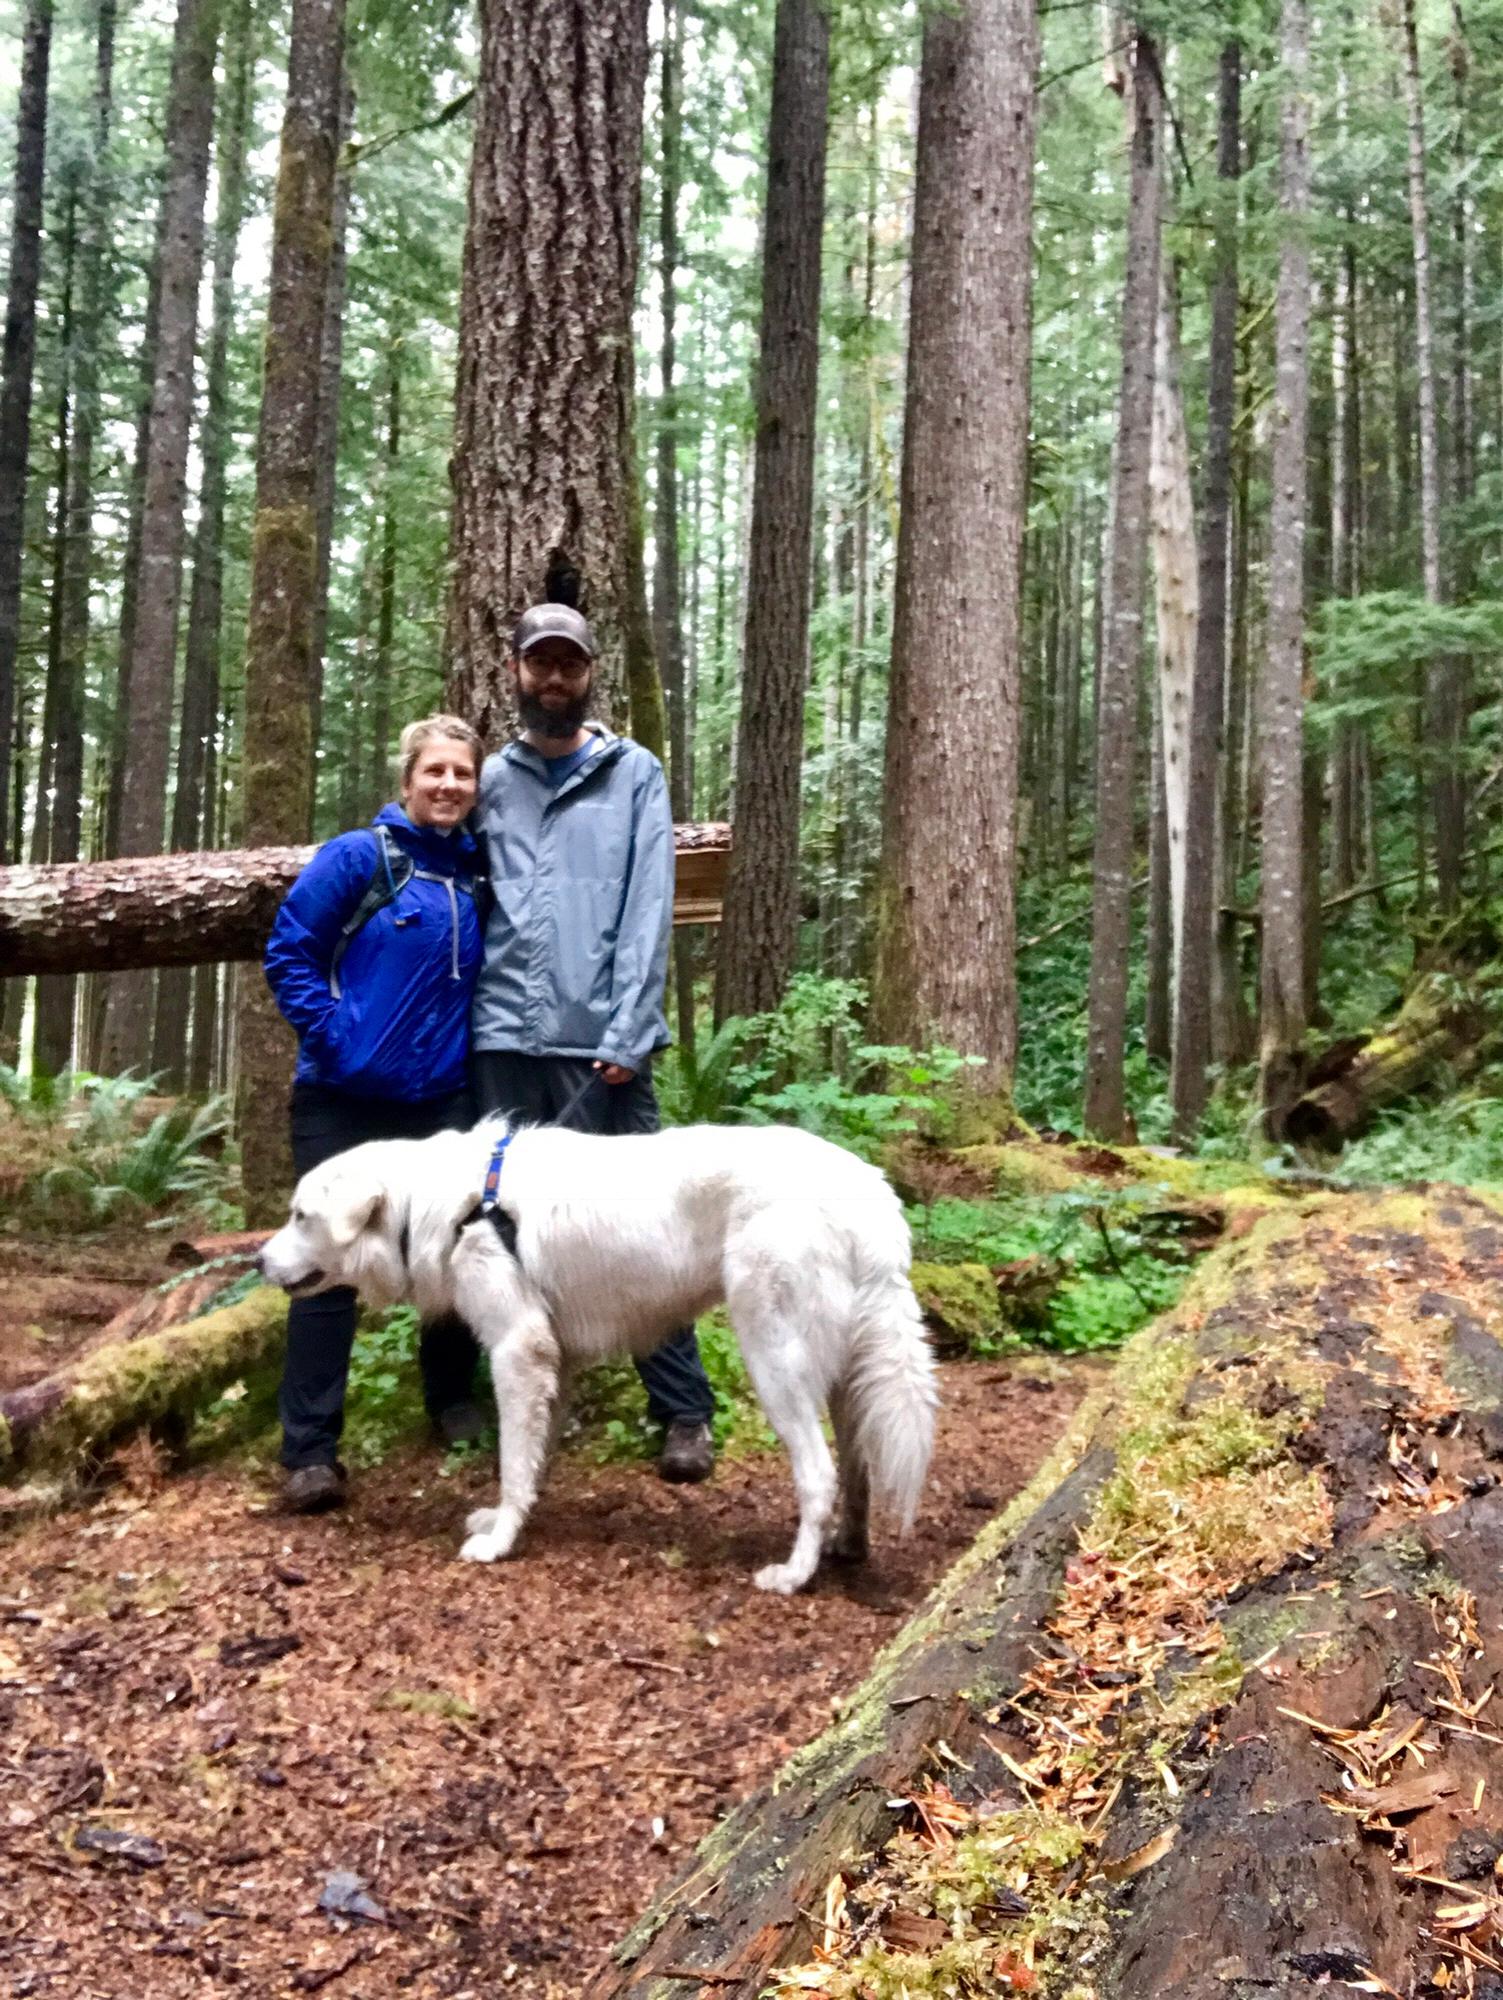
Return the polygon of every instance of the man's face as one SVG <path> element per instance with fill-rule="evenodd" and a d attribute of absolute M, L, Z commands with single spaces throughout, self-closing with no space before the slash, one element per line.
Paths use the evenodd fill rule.
<path fill-rule="evenodd" d="M 522 658 L 511 661 L 517 684 L 519 714 L 524 728 L 544 737 L 566 740 L 577 733 L 587 714 L 593 679 L 592 664 L 587 655 L 569 640 L 551 636 L 530 649 Z"/>

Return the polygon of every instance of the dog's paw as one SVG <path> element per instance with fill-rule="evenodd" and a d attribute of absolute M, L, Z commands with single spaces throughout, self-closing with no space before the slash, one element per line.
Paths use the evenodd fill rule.
<path fill-rule="evenodd" d="M 765 1566 L 754 1575 L 754 1583 L 757 1588 L 774 1594 L 792 1595 L 805 1586 L 809 1578 L 802 1568 L 789 1563 Z"/>
<path fill-rule="evenodd" d="M 461 1547 L 460 1556 L 461 1561 L 479 1563 L 493 1563 L 502 1554 L 493 1537 L 488 1534 L 478 1534 L 469 1535 Z"/>
<path fill-rule="evenodd" d="M 495 1528 L 499 1510 L 495 1508 L 479 1508 L 470 1512 L 466 1520 L 466 1532 L 469 1537 L 490 1536 Z"/>

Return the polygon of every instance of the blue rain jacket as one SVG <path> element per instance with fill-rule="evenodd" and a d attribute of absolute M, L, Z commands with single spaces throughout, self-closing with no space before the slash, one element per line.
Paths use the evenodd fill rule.
<path fill-rule="evenodd" d="M 372 1097 L 414 1102 L 460 1090 L 467 1082 L 470 1010 L 482 952 L 482 921 L 475 902 L 478 845 L 463 827 L 448 833 L 416 825 L 393 803 L 375 816 L 416 868 L 392 900 L 365 921 L 334 964 L 343 931 L 382 863 L 380 840 L 368 828 L 341 835 L 322 846 L 297 879 L 278 911 L 265 954 L 265 974 L 280 1010 L 299 1035 L 298 1079 Z"/>
<path fill-rule="evenodd" d="M 663 1008 L 675 880 L 673 824 L 662 766 L 645 748 L 591 724 L 597 748 L 556 790 L 551 789 L 544 760 L 520 739 L 485 761 L 477 813 L 487 852 L 491 892 L 484 965 L 475 995 L 473 1045 L 478 1050 L 594 1058 L 638 1070 L 670 1040 Z"/>

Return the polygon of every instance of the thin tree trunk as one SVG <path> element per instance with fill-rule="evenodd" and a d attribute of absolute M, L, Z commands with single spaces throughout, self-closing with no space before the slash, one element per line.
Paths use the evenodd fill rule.
<path fill-rule="evenodd" d="M 1434 605 L 1444 601 L 1440 549 L 1440 481 L 1431 258 L 1426 180 L 1424 115 L 1414 0 L 1402 0 L 1402 73 L 1408 128 L 1408 186 L 1414 266 L 1414 324 L 1420 470 L 1420 520 L 1424 593 Z M 1455 659 L 1441 658 L 1430 662 L 1425 695 L 1430 754 L 1434 761 L 1431 787 L 1437 894 L 1441 912 L 1454 911 L 1459 897 L 1465 836 L 1463 788 L 1460 767 L 1461 741 L 1460 669 Z"/>
<path fill-rule="evenodd" d="M 1310 194 L 1307 0 L 1282 0 L 1280 44 L 1283 93 L 1280 180 L 1282 235 L 1276 308 L 1276 371 L 1268 573 L 1268 613 L 1259 720 L 1262 758 L 1262 890 L 1260 1059 L 1265 1113 L 1274 1131 L 1298 1082 L 1305 1025 L 1305 929 L 1303 907 L 1303 640 L 1308 370 L 1309 254 L 1306 233 Z"/>
<path fill-rule="evenodd" d="M 1144 1041 L 1146 1054 L 1155 1061 L 1168 1063 L 1171 1053 L 1171 1008 L 1173 947 L 1172 834 L 1168 808 L 1165 764 L 1167 731 L 1161 712 L 1164 685 L 1156 676 L 1149 702 L 1148 854 L 1149 858 L 1146 918 L 1146 974 Z"/>
<path fill-rule="evenodd" d="M 70 450 L 73 374 L 72 354 L 77 332 L 75 313 L 75 275 L 78 247 L 78 189 L 76 169 L 71 171 L 64 203 L 64 219 L 61 234 L 62 268 L 58 342 L 61 362 L 57 410 L 55 497 L 52 542 L 52 576 L 49 597 L 46 670 L 29 857 L 34 864 L 50 861 L 53 775 L 55 764 L 58 704 L 61 690 Z"/>
<path fill-rule="evenodd" d="M 310 695 L 313 778 L 309 795 L 309 838 L 314 834 L 317 811 L 318 755 L 322 733 L 334 519 L 336 505 L 344 327 L 347 281 L 347 239 L 351 169 L 342 156 L 353 129 L 355 102 L 353 88 L 346 76 L 342 78 L 339 138 L 340 156 L 336 171 L 330 262 L 321 335 L 317 463 L 316 525 L 317 548 L 311 648 Z"/>
<path fill-rule="evenodd" d="M 188 448 L 193 413 L 194 359 L 204 237 L 204 211 L 212 133 L 220 0 L 180 0 L 167 119 L 168 157 L 160 226 L 158 319 L 131 654 L 123 675 L 128 691 L 128 726 L 120 784 L 119 851 L 126 856 L 160 852 L 164 836 L 182 572 Z M 153 983 L 148 974 L 112 981 L 106 1008 L 101 1063 L 110 1072 L 148 1067 L 151 1050 Z"/>
<path fill-rule="evenodd" d="M 1200 605 L 1190 459 L 1180 380 L 1177 288 L 1166 261 L 1161 258 L 1153 394 L 1151 504 L 1156 610 L 1159 746 L 1169 895 L 1171 955 L 1177 968 L 1183 941 L 1195 675 Z M 1166 989 L 1162 1054 L 1169 1054 L 1168 997 Z"/>
<path fill-rule="evenodd" d="M 67 863 L 79 857 L 82 815 L 84 693 L 90 631 L 90 595 L 93 565 L 94 453 L 100 418 L 99 362 L 104 331 L 105 273 L 104 256 L 111 197 L 108 151 L 111 126 L 116 0 L 98 0 L 90 157 L 85 168 L 82 197 L 84 216 L 79 253 L 79 306 L 71 353 L 72 425 L 69 450 L 65 561 L 54 709 L 51 822 L 47 858 Z M 68 1067 L 73 1055 L 76 979 L 67 975 L 39 980 L 35 999 L 32 1053 L 33 1077 L 53 1078 Z"/>
<path fill-rule="evenodd" d="M 625 703 L 627 449 L 632 398 L 632 312 L 638 236 L 643 91 L 647 61 L 647 0 L 482 0 L 480 58 L 460 332 L 454 481 L 450 704 L 492 740 L 507 732 L 515 715 L 506 663 L 514 620 L 527 605 L 550 595 L 577 598 L 600 642 L 599 700 L 620 721 Z"/>
<path fill-rule="evenodd" d="M 0 376 L 0 754 L 0 865 L 10 858 L 10 748 L 16 719 L 23 547 L 36 337 L 36 311 L 40 278 L 48 83 L 53 15 L 52 0 L 29 0 L 23 33 L 12 199 L 10 259 Z"/>
<path fill-rule="evenodd" d="M 212 253 L 212 313 L 207 362 L 206 397 L 199 442 L 202 465 L 198 513 L 192 547 L 192 577 L 185 644 L 175 786 L 169 840 L 172 851 L 189 851 L 214 845 L 205 819 L 213 813 L 209 776 L 219 709 L 224 548 L 223 539 L 230 430 L 229 340 L 234 318 L 234 267 L 244 210 L 255 40 L 250 0 L 240 0 L 227 26 L 228 88 L 216 158 L 217 204 Z M 164 970 L 157 979 L 152 1065 L 174 1090 L 187 1082 L 189 1011 L 195 977 L 186 971 Z"/>
<path fill-rule="evenodd" d="M 309 826 L 313 779 L 312 654 L 317 566 L 318 441 L 322 337 L 332 244 L 344 34 L 345 0 L 293 0 L 287 93 L 276 188 L 249 596 L 241 782 L 244 839 L 254 846 L 301 839 Z M 256 969 L 239 976 L 237 1002 L 237 1109 L 248 1224 L 275 1216 L 290 1175 L 284 1106 L 293 1042 Z"/>
<path fill-rule="evenodd" d="M 1241 46 L 1233 39 L 1222 46 L 1219 63 L 1217 177 L 1207 409 L 1199 551 L 1199 603 L 1190 730 L 1183 917 L 1176 964 L 1172 1075 L 1173 1137 L 1182 1144 L 1193 1136 L 1208 1099 L 1208 1067 L 1213 1055 L 1213 964 L 1217 923 L 1215 893 L 1228 836 L 1225 820 L 1228 779 L 1218 771 L 1228 650 L 1227 597 L 1231 511 L 1231 455 L 1236 403 Z"/>
<path fill-rule="evenodd" d="M 778 1005 L 794 965 L 798 940 L 798 849 L 805 689 L 807 681 L 820 295 L 829 91 L 829 21 L 820 0 L 778 0 L 763 239 L 763 287 L 758 359 L 756 447 L 740 717 L 737 740 L 737 839 L 719 945 L 715 1003 L 716 1019 L 758 1014 Z"/>
<path fill-rule="evenodd" d="M 1013 248 L 1031 239 L 1037 27 L 1032 0 L 969 0 L 926 15 L 920 85 L 906 396 L 873 1013 L 880 1040 L 920 1047 L 937 1042 L 984 1059 L 974 1086 L 1000 1098 L 1010 1091 L 1017 1036 L 1015 981 L 1015 867 L 1030 354 L 1031 264 Z"/>
<path fill-rule="evenodd" d="M 1149 471 L 1152 394 L 1161 237 L 1163 103 L 1157 52 L 1152 39 L 1139 27 L 1132 41 L 1130 171 L 1126 274 L 1123 290 L 1120 382 L 1112 496 L 1110 591 L 1096 713 L 1096 811 L 1092 940 L 1084 1117 L 1088 1130 L 1110 1141 L 1126 1136 L 1124 1060 L 1131 917 L 1134 752 L 1143 641 L 1144 570 L 1149 526 Z"/>
<path fill-rule="evenodd" d="M 376 634 L 370 708 L 371 727 L 369 777 L 364 812 L 368 818 L 390 794 L 389 771 L 391 752 L 399 527 L 397 490 L 401 467 L 402 433 L 402 337 L 393 326 L 389 334 L 385 458 L 383 476 L 383 514 L 376 582 Z"/>

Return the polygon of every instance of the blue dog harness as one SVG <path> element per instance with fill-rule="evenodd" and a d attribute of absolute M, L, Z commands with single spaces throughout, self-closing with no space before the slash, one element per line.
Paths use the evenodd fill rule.
<path fill-rule="evenodd" d="M 508 1130 L 495 1143 L 488 1161 L 481 1198 L 457 1225 L 456 1234 L 477 1221 L 488 1221 L 495 1229 L 504 1247 L 513 1258 L 519 1261 L 517 1249 L 517 1229 L 514 1217 L 499 1205 L 499 1189 L 505 1156 L 514 1135 Z"/>

